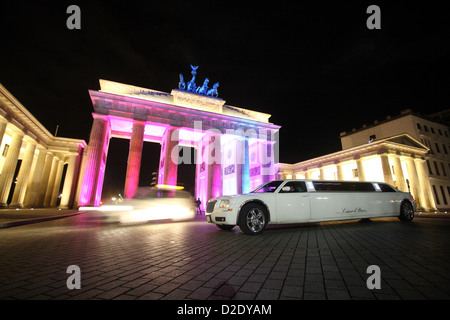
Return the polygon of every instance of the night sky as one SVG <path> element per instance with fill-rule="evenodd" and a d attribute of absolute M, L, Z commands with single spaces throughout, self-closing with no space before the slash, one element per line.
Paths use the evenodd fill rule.
<path fill-rule="evenodd" d="M 93 109 L 88 93 L 88 89 L 99 90 L 99 78 L 167 92 L 177 87 L 180 73 L 190 81 L 190 64 L 197 65 L 197 86 L 208 76 L 211 83 L 220 82 L 219 95 L 227 104 L 272 114 L 270 121 L 280 126 L 280 162 L 293 163 L 341 150 L 339 134 L 408 109 L 427 114 L 449 108 L 450 37 L 448 12 L 442 7 L 443 2 L 387 2 L 349 1 L 319 2 L 315 5 L 305 5 L 297 1 L 209 1 L 110 1 L 68 2 L 15 1 L 0 8 L 0 81 L 52 134 L 59 125 L 58 136 L 89 140 Z M 66 27 L 67 7 L 75 3 L 81 8 L 81 30 L 70 30 Z M 367 7 L 375 3 L 381 8 L 381 30 L 370 30 L 366 27 Z M 114 170 L 113 153 L 126 160 L 120 150 L 126 144 L 113 142 L 110 148 L 107 171 Z M 144 155 L 146 164 L 156 157 Z M 154 170 L 153 163 L 145 170 Z"/>

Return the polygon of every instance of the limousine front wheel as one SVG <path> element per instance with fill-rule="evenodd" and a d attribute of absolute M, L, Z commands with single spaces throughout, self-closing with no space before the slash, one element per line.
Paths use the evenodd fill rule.
<path fill-rule="evenodd" d="M 258 204 L 251 204 L 251 203 L 244 206 L 241 210 L 241 215 L 240 213 L 238 224 L 240 228 L 245 234 L 254 235 L 262 233 L 267 224 L 267 216 L 266 209 L 262 206 Z"/>
<path fill-rule="evenodd" d="M 400 212 L 399 219 L 402 221 L 411 221 L 414 217 L 414 210 L 412 204 L 408 201 L 403 201 L 400 208 Z"/>

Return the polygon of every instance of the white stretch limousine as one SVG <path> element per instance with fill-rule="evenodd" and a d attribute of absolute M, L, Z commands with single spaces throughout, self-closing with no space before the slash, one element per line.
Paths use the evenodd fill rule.
<path fill-rule="evenodd" d="M 410 193 L 402 192 L 388 184 L 379 182 L 330 181 L 316 180 L 277 180 L 264 184 L 248 194 L 229 196 L 223 196 L 211 199 L 207 202 L 206 218 L 209 223 L 214 223 L 223 230 L 228 230 L 238 225 L 244 233 L 253 235 L 261 233 L 268 224 L 282 224 L 357 219 L 366 219 L 380 217 L 396 216 L 403 221 L 409 221 L 413 219 L 416 208 L 416 203 Z"/>

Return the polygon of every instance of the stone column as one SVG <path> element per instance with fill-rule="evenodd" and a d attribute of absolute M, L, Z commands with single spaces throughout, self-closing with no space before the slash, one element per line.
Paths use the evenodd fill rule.
<path fill-rule="evenodd" d="M 361 181 L 366 181 L 365 172 L 363 162 L 361 158 L 357 158 L 356 160 L 358 175 L 358 180 Z"/>
<path fill-rule="evenodd" d="M 75 177 L 77 165 L 79 161 L 79 157 L 78 154 L 71 154 L 69 157 L 63 185 L 61 200 L 59 206 L 59 208 L 63 209 L 67 209 L 71 207 L 71 202 L 72 196 L 75 190 L 74 186 L 76 181 Z"/>
<path fill-rule="evenodd" d="M 325 171 L 323 166 L 321 166 L 319 167 L 320 173 L 320 180 L 324 180 L 326 179 L 325 176 Z"/>
<path fill-rule="evenodd" d="M 210 149 L 210 158 L 208 171 L 209 169 L 211 173 L 211 197 L 216 197 L 222 195 L 222 177 L 221 154 L 221 135 L 215 135 L 211 137 L 212 141 L 210 145 L 213 149 Z"/>
<path fill-rule="evenodd" d="M 0 177 L 0 207 L 7 207 L 8 205 L 7 203 L 10 191 L 16 168 L 22 142 L 24 135 L 22 132 L 16 132 L 13 136 L 10 146 L 8 150 Z"/>
<path fill-rule="evenodd" d="M 36 146 L 36 142 L 28 142 L 27 145 L 20 169 L 18 174 L 17 181 L 14 192 L 11 204 L 12 207 L 23 207 L 26 192 L 27 188 L 27 183 L 29 179 L 30 174 L 34 157 Z"/>
<path fill-rule="evenodd" d="M 414 159 L 415 165 L 416 166 L 419 183 L 420 193 L 423 198 L 423 206 L 425 210 L 434 211 L 436 210 L 436 206 L 433 195 L 432 188 L 430 183 L 427 169 L 425 163 L 425 159 Z"/>
<path fill-rule="evenodd" d="M 391 171 L 389 161 L 387 154 L 381 154 L 380 156 L 382 167 L 384 179 L 386 183 L 393 185 L 393 180 Z"/>
<path fill-rule="evenodd" d="M 44 167 L 41 179 L 39 185 L 36 200 L 34 204 L 35 207 L 43 207 L 48 184 L 49 184 L 49 179 L 54 157 L 53 153 L 49 152 L 48 152 L 46 156 Z"/>
<path fill-rule="evenodd" d="M 342 165 L 341 163 L 337 163 L 336 165 L 337 171 L 337 180 L 344 180 L 343 170 Z"/>
<path fill-rule="evenodd" d="M 311 179 L 311 175 L 309 170 L 307 167 L 305 171 L 304 170 L 305 174 L 305 179 Z"/>
<path fill-rule="evenodd" d="M 5 133 L 7 124 L 7 121 L 5 119 L 1 118 L 0 121 L 0 147 L 3 140 L 3 137 Z M 1 149 L 0 152 L 2 151 Z"/>
<path fill-rule="evenodd" d="M 259 139 L 260 139 L 259 143 L 260 151 L 261 173 L 262 183 L 266 183 L 274 179 L 275 170 L 274 165 L 274 151 L 273 145 L 274 141 L 272 141 L 272 135 L 270 131 L 266 129 L 260 129 L 259 132 Z"/>
<path fill-rule="evenodd" d="M 408 176 L 409 177 L 409 181 L 411 192 L 413 196 L 417 202 L 418 207 L 422 207 L 423 205 L 423 199 L 421 198 L 422 194 L 420 192 L 419 180 L 418 178 L 417 171 L 415 165 L 414 160 L 412 157 L 408 157 L 406 160 Z"/>
<path fill-rule="evenodd" d="M 236 155 L 235 159 L 236 181 L 236 193 L 238 194 L 242 194 L 243 192 L 243 169 L 245 162 L 245 141 L 243 138 L 235 137 L 235 149 Z"/>
<path fill-rule="evenodd" d="M 60 160 L 58 160 L 57 165 L 57 169 L 53 191 L 51 196 L 50 207 L 56 207 L 57 205 L 57 200 L 59 196 L 59 194 L 61 183 L 62 176 L 64 165 L 64 161 Z"/>
<path fill-rule="evenodd" d="M 59 159 L 55 156 L 54 155 L 48 182 L 45 194 L 43 205 L 45 207 L 50 207 L 51 200 L 53 195 L 53 192 L 55 185 L 56 174 L 58 169 L 58 165 Z"/>
<path fill-rule="evenodd" d="M 27 191 L 25 197 L 24 205 L 27 207 L 34 207 L 37 196 L 39 186 L 41 179 L 47 153 L 47 149 L 39 149 L 38 148 L 39 152 L 34 170 L 31 178 L 28 182 Z"/>
<path fill-rule="evenodd" d="M 86 154 L 81 188 L 80 189 L 78 204 L 82 206 L 86 205 L 91 206 L 100 206 L 101 193 L 104 175 L 104 171 L 105 167 L 110 135 L 110 131 L 109 120 L 107 116 L 97 114 L 93 114 L 94 119 Z"/>
<path fill-rule="evenodd" d="M 169 127 L 166 130 L 162 138 L 160 158 L 160 164 L 158 178 L 158 184 L 176 186 L 177 182 L 178 157 L 179 153 L 178 145 L 179 141 L 179 129 Z"/>
<path fill-rule="evenodd" d="M 408 190 L 404 176 L 403 171 L 401 164 L 400 157 L 397 155 L 393 155 L 394 167 L 394 172 L 396 179 L 396 187 L 400 190 L 406 192 L 408 192 Z"/>
<path fill-rule="evenodd" d="M 242 193 L 247 193 L 251 191 L 250 188 L 250 173 L 249 152 L 249 139 L 248 137 L 244 137 L 243 146 L 243 157 L 242 162 L 243 160 L 242 169 L 242 180 L 241 178 L 242 184 Z"/>
<path fill-rule="evenodd" d="M 125 198 L 128 199 L 133 198 L 135 194 L 139 184 L 139 177 L 141 164 L 141 160 L 143 147 L 143 141 L 144 135 L 145 123 L 134 119 L 133 125 L 129 148 L 128 161 L 127 167 L 125 184 L 124 193 Z"/>

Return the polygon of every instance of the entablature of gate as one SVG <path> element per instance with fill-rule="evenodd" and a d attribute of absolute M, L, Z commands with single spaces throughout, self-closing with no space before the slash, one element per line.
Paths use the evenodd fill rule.
<path fill-rule="evenodd" d="M 281 127 L 268 122 L 260 121 L 242 116 L 240 117 L 224 113 L 220 113 L 192 108 L 145 99 L 139 98 L 133 96 L 99 91 L 89 90 L 95 113 L 109 116 L 110 121 L 120 123 L 116 125 L 112 123 L 112 128 L 116 128 L 123 127 L 125 136 L 130 131 L 124 128 L 131 126 L 131 120 L 137 120 L 144 121 L 151 125 L 153 129 L 158 130 L 162 127 L 183 127 L 183 128 L 209 130 L 213 129 L 223 134 L 239 130 L 243 131 L 252 130 L 258 131 L 263 130 L 273 133 L 279 130 Z M 228 106 L 228 113 L 243 113 L 245 109 Z M 247 114 L 252 114 L 256 117 L 257 112 L 246 110 Z M 205 99 L 218 100 L 224 100 L 208 97 L 201 97 Z M 270 115 L 259 113 L 259 116 L 266 115 L 266 120 Z M 116 133 L 119 134 L 120 129 L 116 129 Z M 197 96 L 197 94 L 190 94 Z"/>

